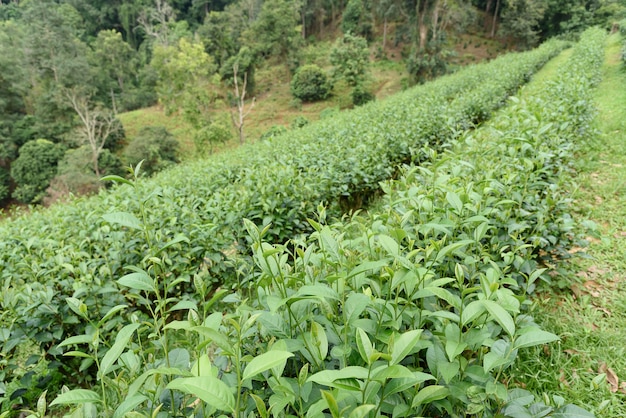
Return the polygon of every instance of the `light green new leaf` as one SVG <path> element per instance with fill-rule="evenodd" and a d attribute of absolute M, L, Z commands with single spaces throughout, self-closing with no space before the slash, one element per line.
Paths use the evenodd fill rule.
<path fill-rule="evenodd" d="M 473 240 L 463 240 L 450 244 L 441 249 L 437 254 L 436 259 L 437 262 L 441 261 L 445 256 L 473 243 Z"/>
<path fill-rule="evenodd" d="M 514 349 L 524 348 L 538 345 L 545 344 L 559 340 L 558 336 L 549 332 L 540 329 L 536 327 L 532 327 L 531 329 L 525 332 L 517 337 L 514 342 Z"/>
<path fill-rule="evenodd" d="M 114 345 L 107 351 L 100 364 L 99 376 L 101 378 L 110 372 L 113 365 L 125 349 L 134 332 L 139 328 L 140 324 L 135 323 L 133 324 L 129 324 L 122 328 L 117 335 Z"/>
<path fill-rule="evenodd" d="M 256 357 L 247 364 L 244 370 L 242 378 L 244 381 L 274 367 L 285 364 L 288 358 L 292 357 L 295 355 L 287 351 L 282 351 L 276 350 L 267 352 Z"/>
<path fill-rule="evenodd" d="M 357 328 L 356 342 L 359 353 L 363 359 L 367 364 L 371 364 L 372 359 L 372 355 L 374 351 L 373 347 L 366 332 L 360 328 Z"/>
<path fill-rule="evenodd" d="M 123 418 L 129 412 L 135 408 L 143 402 L 148 399 L 145 395 L 137 394 L 126 398 L 117 408 L 114 413 L 113 418 Z"/>
<path fill-rule="evenodd" d="M 324 329 L 321 325 L 314 321 L 313 321 L 311 325 L 311 339 L 314 345 L 317 347 L 319 356 L 318 361 L 322 362 L 325 360 L 328 353 L 328 341 L 327 336 Z"/>
<path fill-rule="evenodd" d="M 82 334 L 84 335 L 73 336 L 66 339 L 59 344 L 58 347 L 62 347 L 74 344 L 81 344 L 90 343 L 94 341 L 94 335 L 90 335 Z"/>
<path fill-rule="evenodd" d="M 437 400 L 443 399 L 447 397 L 449 393 L 449 389 L 443 386 L 437 385 L 432 385 L 424 388 L 419 391 L 413 399 L 411 407 L 415 408 L 420 405 L 427 404 Z"/>
<path fill-rule="evenodd" d="M 212 376 L 200 376 L 194 377 L 179 378 L 174 380 L 167 385 L 167 389 L 175 389 L 196 396 L 208 404 L 217 409 L 230 412 L 234 412 L 235 406 L 235 399 L 233 394 L 228 385 L 217 378 Z"/>
<path fill-rule="evenodd" d="M 399 246 L 397 242 L 390 236 L 381 234 L 382 235 L 378 235 L 378 240 L 380 244 L 387 253 L 389 255 L 396 257 L 399 255 Z"/>
<path fill-rule="evenodd" d="M 515 324 L 510 314 L 503 308 L 494 301 L 486 300 L 481 301 L 481 302 L 485 308 L 503 328 L 509 336 L 513 336 L 515 332 Z"/>
<path fill-rule="evenodd" d="M 136 272 L 125 275 L 116 282 L 122 285 L 130 288 L 134 290 L 141 290 L 151 292 L 155 292 L 156 290 L 153 279 L 145 272 Z"/>
<path fill-rule="evenodd" d="M 400 363 L 411 351 L 415 346 L 419 340 L 423 331 L 421 330 L 412 330 L 404 333 L 399 337 L 395 340 L 392 351 L 391 356 L 391 363 L 392 365 Z"/>
<path fill-rule="evenodd" d="M 458 212 L 461 212 L 463 208 L 463 204 L 461 200 L 457 194 L 453 192 L 447 192 L 446 195 L 446 199 L 449 204 Z"/>
<path fill-rule="evenodd" d="M 101 402 L 100 395 L 93 391 L 84 389 L 76 389 L 60 394 L 55 400 L 51 402 L 50 406 L 58 405 L 63 404 L 76 404 L 93 403 L 97 403 Z"/>
<path fill-rule="evenodd" d="M 364 404 L 359 406 L 352 411 L 348 417 L 349 418 L 364 418 L 364 417 L 368 416 L 369 412 L 372 411 L 375 407 L 375 405 Z"/>
<path fill-rule="evenodd" d="M 102 216 L 103 219 L 112 224 L 116 224 L 127 227 L 133 229 L 142 230 L 141 222 L 133 214 L 125 212 L 116 212 L 103 215 Z"/>
<path fill-rule="evenodd" d="M 484 313 L 486 308 L 480 301 L 471 301 L 468 305 L 464 307 L 461 316 L 461 325 L 465 326 L 477 318 Z"/>

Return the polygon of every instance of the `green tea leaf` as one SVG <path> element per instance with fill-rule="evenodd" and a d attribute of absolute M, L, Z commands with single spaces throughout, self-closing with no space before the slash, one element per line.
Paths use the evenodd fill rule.
<path fill-rule="evenodd" d="M 127 227 L 132 229 L 141 230 L 142 228 L 141 222 L 134 215 L 130 213 L 124 212 L 116 212 L 103 215 L 102 216 L 103 219 L 112 224 L 115 224 Z"/>
<path fill-rule="evenodd" d="M 325 330 L 321 325 L 314 321 L 312 321 L 311 326 L 311 340 L 317 349 L 318 359 L 320 363 L 325 360 L 328 353 L 328 341 Z"/>
<path fill-rule="evenodd" d="M 532 327 L 517 337 L 514 341 L 514 349 L 517 349 L 535 346 L 545 344 L 559 340 L 558 336 L 554 334 L 540 329 L 536 327 Z"/>
<path fill-rule="evenodd" d="M 101 378 L 110 372 L 113 365 L 126 348 L 134 332 L 139 328 L 140 324 L 135 323 L 124 326 L 119 332 L 116 337 L 114 345 L 107 351 L 100 364 L 99 376 Z"/>
<path fill-rule="evenodd" d="M 348 417 L 349 418 L 365 418 L 375 407 L 375 405 L 364 404 L 359 406 L 352 411 Z"/>
<path fill-rule="evenodd" d="M 50 404 L 50 406 L 65 404 L 73 404 L 96 403 L 100 403 L 101 399 L 99 394 L 93 391 L 84 389 L 75 389 L 58 395 Z"/>
<path fill-rule="evenodd" d="M 213 376 L 200 376 L 196 377 L 188 377 L 175 379 L 167 385 L 167 389 L 175 389 L 196 396 L 208 404 L 217 409 L 229 412 L 234 412 L 235 406 L 235 399 L 230 387 L 225 383 Z"/>
<path fill-rule="evenodd" d="M 364 361 L 368 364 L 372 364 L 371 363 L 372 354 L 374 351 L 373 347 L 366 332 L 360 328 L 357 328 L 356 342 L 359 353 Z"/>
<path fill-rule="evenodd" d="M 121 403 L 119 405 L 116 409 L 113 415 L 113 418 L 121 418 L 125 417 L 126 413 L 130 412 L 142 403 L 149 399 L 145 395 L 137 394 L 132 396 L 128 397 Z"/>
<path fill-rule="evenodd" d="M 156 292 L 156 288 L 153 280 L 147 273 L 143 272 L 133 272 L 135 273 L 130 273 L 117 280 L 118 283 L 122 285 L 130 288 L 134 290 L 152 292 Z"/>
<path fill-rule="evenodd" d="M 481 302 L 485 308 L 503 328 L 511 338 L 515 333 L 515 324 L 512 317 L 508 312 L 495 302 L 490 300 L 482 300 Z"/>
<path fill-rule="evenodd" d="M 243 372 L 242 379 L 244 381 L 253 377 L 265 371 L 282 364 L 286 363 L 287 359 L 294 356 L 294 354 L 287 351 L 282 351 L 276 350 L 264 353 L 251 360 L 246 366 Z"/>
<path fill-rule="evenodd" d="M 432 385 L 423 388 L 417 393 L 413 399 L 411 406 L 413 409 L 421 405 L 428 404 L 434 401 L 444 399 L 449 395 L 449 391 L 446 387 L 438 385 Z"/>
<path fill-rule="evenodd" d="M 394 365 L 400 363 L 411 351 L 415 346 L 419 340 L 423 331 L 421 330 L 413 330 L 403 333 L 400 337 L 396 338 L 394 342 L 393 347 L 391 354 L 391 360 L 390 364 Z"/>

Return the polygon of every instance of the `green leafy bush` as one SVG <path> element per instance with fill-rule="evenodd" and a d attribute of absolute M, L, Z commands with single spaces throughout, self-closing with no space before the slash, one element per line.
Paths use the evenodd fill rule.
<path fill-rule="evenodd" d="M 37 203 L 41 201 L 45 195 L 45 191 L 49 184 L 51 179 L 56 175 L 58 161 L 64 156 L 64 149 L 61 145 L 53 143 L 44 139 L 38 139 L 25 143 L 19 150 L 19 157 L 11 164 L 11 176 L 16 184 L 16 188 L 13 194 L 14 197 L 24 203 Z"/>
<path fill-rule="evenodd" d="M 305 117 L 300 115 L 295 118 L 292 121 L 290 125 L 292 129 L 296 129 L 301 128 L 309 124 L 311 122 Z"/>
<path fill-rule="evenodd" d="M 3 314 L 0 320 L 0 345 L 4 361 L 12 367 L 21 367 L 14 348 L 26 340 L 39 347 L 52 364 L 59 364 L 69 386 L 92 387 L 106 397 L 106 402 L 97 404 L 108 412 L 121 406 L 126 397 L 148 409 L 166 402 L 174 407 L 189 399 L 165 389 L 168 379 L 161 368 L 173 364 L 188 375 L 188 365 L 197 360 L 187 332 L 171 328 L 186 317 L 197 318 L 185 306 L 195 302 L 202 322 L 213 312 L 234 311 L 224 306 L 212 307 L 213 297 L 240 288 L 247 298 L 259 272 L 250 260 L 250 238 L 240 219 L 247 218 L 264 229 L 264 242 L 279 243 L 312 231 L 309 221 L 320 202 L 327 202 L 329 214 L 341 215 L 341 207 L 352 209 L 380 190 L 380 182 L 398 174 L 399 163 L 421 163 L 433 159 L 477 119 L 471 97 L 481 98 L 484 106 L 501 107 L 505 98 L 564 45 L 552 41 L 534 52 L 505 56 L 405 92 L 387 100 L 345 112 L 275 138 L 270 143 L 262 141 L 211 158 L 177 166 L 150 179 L 114 188 L 112 192 L 11 220 L 0 227 L 0 304 Z M 107 365 L 121 346 L 133 352 L 120 351 L 120 357 L 139 368 L 125 375 L 116 363 Z M 92 353 L 87 357 L 61 357 L 63 352 L 77 349 Z M 121 379 L 131 379 L 146 373 L 128 392 Z M 152 362 L 144 372 L 141 354 L 152 350 Z M 122 328 L 139 320 L 142 327 L 122 334 Z M 84 402 L 100 402 L 90 392 Z M 95 370 L 97 362 L 106 366 L 99 375 Z M 164 338 L 157 343 L 143 333 Z M 70 394 L 56 403 L 72 402 Z M 59 343 L 72 336 L 76 338 L 59 347 Z M 141 333 L 141 343 L 134 339 L 135 332 Z M 160 333 L 167 322 L 172 330 Z M 154 292 L 149 280 L 156 280 Z"/>
<path fill-rule="evenodd" d="M 271 127 L 260 136 L 260 140 L 269 140 L 273 139 L 273 138 L 284 134 L 288 131 L 286 127 L 282 125 L 274 125 Z"/>
<path fill-rule="evenodd" d="M 246 284 L 232 294 L 225 290 L 210 291 L 205 270 L 193 275 L 193 298 L 167 299 L 175 286 L 191 282 L 191 278 L 171 276 L 172 249 L 191 239 L 180 235 L 166 243 L 156 244 L 144 201 L 136 213 L 116 213 L 103 216 L 115 228 L 132 228 L 135 235 L 148 235 L 149 246 L 141 261 L 116 282 L 127 291 L 128 300 L 153 306 L 144 321 L 133 320 L 108 339 L 109 348 L 103 355 L 100 341 L 93 338 L 106 321 L 94 317 L 79 298 L 68 298 L 68 304 L 96 329 L 64 340 L 59 346 L 86 345 L 79 356 L 99 361 L 100 390 L 76 389 L 58 396 L 52 404 L 96 403 L 102 414 L 122 416 L 132 410 L 146 416 L 163 407 L 168 415 L 197 415 L 339 417 L 348 415 L 381 417 L 448 416 L 518 417 L 535 415 L 588 418 L 594 415 L 556 396 L 538 397 L 505 381 L 507 372 L 521 350 L 554 342 L 559 337 L 541 329 L 526 312 L 527 298 L 539 280 L 549 280 L 548 267 L 538 268 L 543 253 L 550 255 L 550 263 L 573 239 L 567 212 L 567 195 L 571 178 L 568 167 L 575 154 L 576 143 L 593 134 L 591 90 L 603 60 L 603 31 L 589 31 L 556 80 L 545 85 L 544 92 L 523 102 L 516 98 L 490 124 L 449 141 L 444 156 L 426 144 L 420 165 L 404 168 L 398 180 L 385 182 L 381 209 L 344 218 L 342 222 L 329 223 L 323 206 L 308 221 L 314 231 L 278 244 L 272 236 L 272 223 L 262 227 L 244 219 L 254 265 L 240 270 Z M 112 319 L 128 307 L 120 305 L 103 315 Z"/>
<path fill-rule="evenodd" d="M 10 197 L 10 174 L 8 170 L 0 165 L 0 201 Z"/>
<path fill-rule="evenodd" d="M 332 87 L 325 72 L 321 68 L 313 64 L 300 67 L 296 72 L 291 83 L 291 92 L 294 97 L 303 101 L 308 102 L 323 100 L 329 97 Z"/>
<path fill-rule="evenodd" d="M 135 137 L 124 150 L 123 156 L 126 163 L 135 166 L 143 159 L 142 170 L 150 175 L 172 165 L 179 162 L 178 153 L 179 144 L 170 132 L 166 128 L 158 126 L 148 126 L 141 129 Z"/>

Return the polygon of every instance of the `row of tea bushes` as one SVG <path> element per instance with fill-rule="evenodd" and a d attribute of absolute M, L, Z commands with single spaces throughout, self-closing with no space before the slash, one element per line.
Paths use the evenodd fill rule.
<path fill-rule="evenodd" d="M 167 290 L 162 298 L 188 298 L 195 292 L 191 280 L 198 275 L 204 277 L 210 290 L 217 282 L 229 287 L 244 286 L 249 268 L 246 234 L 241 219 L 246 217 L 259 225 L 271 224 L 267 237 L 281 242 L 310 228 L 306 221 L 320 202 L 327 202 L 333 208 L 348 207 L 365 198 L 395 172 L 398 163 L 425 160 L 424 147 L 440 149 L 463 130 L 486 117 L 548 60 L 565 46 L 554 40 L 531 52 L 504 56 L 488 64 L 479 65 L 406 92 L 385 102 L 371 104 L 263 143 L 243 147 L 230 154 L 176 167 L 150 180 L 121 186 L 112 192 L 4 222 L 0 228 L 0 346 L 5 365 L 0 370 L 0 382 L 22 377 L 24 359 L 33 364 L 44 356 L 48 368 L 88 385 L 95 380 L 93 359 L 66 359 L 57 344 L 69 335 L 80 334 L 94 327 L 85 323 L 83 312 L 66 303 L 66 299 L 81 300 L 90 320 L 97 322 L 111 308 L 125 304 L 124 287 L 116 281 L 129 272 L 137 273 L 148 290 L 156 286 L 140 272 L 128 270 L 126 266 L 137 266 L 152 275 L 167 278 Z M 152 301 L 133 301 L 129 315 L 150 316 Z M 111 320 L 100 331 L 102 339 L 117 329 L 118 322 Z"/>
<path fill-rule="evenodd" d="M 532 394 L 506 385 L 506 369 L 514 362 L 519 350 L 557 340 L 557 336 L 544 331 L 524 311 L 527 295 L 546 270 L 536 268 L 541 254 L 557 254 L 573 237 L 572 225 L 567 215 L 567 194 L 573 150 L 592 134 L 591 121 L 594 114 L 590 93 L 602 63 L 605 32 L 594 29 L 586 32 L 556 79 L 545 84 L 541 93 L 523 100 L 515 99 L 490 124 L 462 135 L 444 153 L 424 146 L 424 155 L 431 155 L 418 166 L 406 168 L 398 180 L 386 182 L 383 210 L 327 225 L 323 207 L 309 222 L 315 231 L 283 244 L 269 243 L 271 225 L 262 229 L 249 220 L 245 221 L 256 266 L 247 279 L 251 286 L 223 299 L 226 312 L 210 312 L 215 300 L 209 298 L 200 276 L 194 282 L 197 298 L 178 303 L 179 319 L 166 323 L 170 311 L 159 308 L 168 275 L 144 273 L 155 282 L 139 281 L 140 268 L 119 281 L 129 288 L 129 301 L 156 300 L 153 320 L 126 324 L 102 356 L 93 337 L 117 312 L 84 334 L 71 337 L 61 345 L 77 347 L 82 356 L 99 359 L 100 389 L 77 389 L 60 394 L 53 404 L 77 405 L 73 416 L 134 416 L 334 417 L 494 416 L 521 417 L 532 416 L 589 417 L 594 415 L 557 397 L 537 401 Z M 79 313 L 83 306 L 78 299 L 70 302 Z"/>

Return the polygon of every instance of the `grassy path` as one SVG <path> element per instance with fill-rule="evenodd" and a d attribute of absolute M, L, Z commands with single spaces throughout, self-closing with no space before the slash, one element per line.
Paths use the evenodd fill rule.
<path fill-rule="evenodd" d="M 571 263 L 578 279 L 561 294 L 543 294 L 536 298 L 532 314 L 548 330 L 561 336 L 561 343 L 529 352 L 513 373 L 513 381 L 527 382 L 527 388 L 538 393 L 555 393 L 596 413 L 597 417 L 626 417 L 626 135 L 626 72 L 620 60 L 621 41 L 618 35 L 612 35 L 608 41 L 602 81 L 596 91 L 597 120 L 600 133 L 595 143 L 589 145 L 579 159 L 578 189 L 573 195 L 578 218 L 591 220 L 597 224 L 597 231 L 589 237 L 588 258 L 577 258 Z"/>

